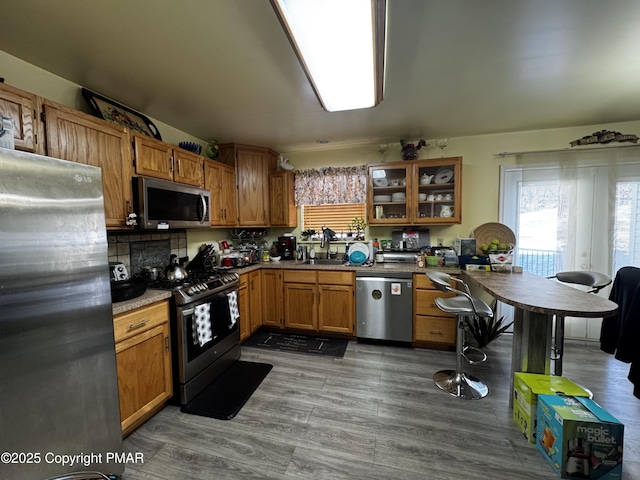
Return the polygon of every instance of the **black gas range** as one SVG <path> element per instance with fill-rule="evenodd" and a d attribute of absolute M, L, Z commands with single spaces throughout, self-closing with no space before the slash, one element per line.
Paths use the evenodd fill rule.
<path fill-rule="evenodd" d="M 172 282 L 162 281 L 151 283 L 148 287 L 173 291 L 171 314 L 171 334 L 174 380 L 174 402 L 184 406 L 193 399 L 224 371 L 240 358 L 240 342 L 238 296 L 239 274 L 225 269 L 213 268 L 198 271 L 190 270 L 186 279 Z"/>

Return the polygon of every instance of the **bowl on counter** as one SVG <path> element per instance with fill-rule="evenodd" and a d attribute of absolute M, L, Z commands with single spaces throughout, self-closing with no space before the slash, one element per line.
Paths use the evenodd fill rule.
<path fill-rule="evenodd" d="M 270 261 L 274 261 L 275 262 L 281 260 L 281 256 L 270 256 Z"/>

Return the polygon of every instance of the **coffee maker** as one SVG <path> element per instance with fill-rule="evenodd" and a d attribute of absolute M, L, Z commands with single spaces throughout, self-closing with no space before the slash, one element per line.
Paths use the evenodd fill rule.
<path fill-rule="evenodd" d="M 295 260 L 296 256 L 296 238 L 293 236 L 283 236 L 278 238 L 278 249 L 282 260 Z"/>

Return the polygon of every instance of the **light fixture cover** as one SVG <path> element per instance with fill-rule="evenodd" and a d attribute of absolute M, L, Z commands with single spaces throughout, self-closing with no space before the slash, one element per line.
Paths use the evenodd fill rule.
<path fill-rule="evenodd" d="M 270 0 L 275 11 L 323 108 L 329 112 L 374 107 L 383 99 L 386 22 L 386 0 Z"/>

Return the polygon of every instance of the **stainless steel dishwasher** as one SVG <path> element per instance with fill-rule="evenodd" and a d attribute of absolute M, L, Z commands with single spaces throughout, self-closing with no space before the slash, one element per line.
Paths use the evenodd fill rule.
<path fill-rule="evenodd" d="M 356 334 L 358 338 L 407 342 L 412 342 L 412 274 L 396 272 L 383 276 L 378 272 L 356 272 L 356 317 L 357 321 Z"/>

